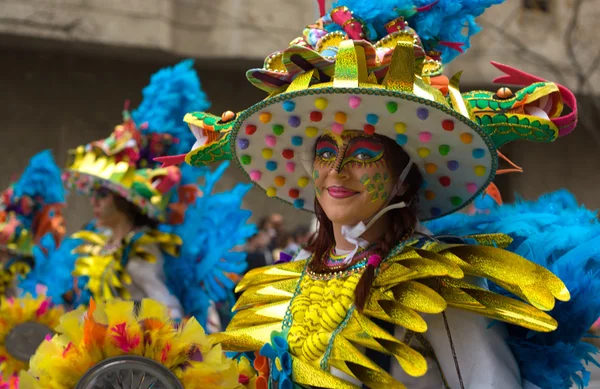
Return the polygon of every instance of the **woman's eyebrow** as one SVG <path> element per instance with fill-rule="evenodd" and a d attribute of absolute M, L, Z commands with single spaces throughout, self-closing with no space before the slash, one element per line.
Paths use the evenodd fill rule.
<path fill-rule="evenodd" d="M 382 152 L 384 148 L 383 144 L 376 140 L 368 138 L 362 137 L 358 137 L 351 140 L 348 144 L 347 153 L 352 153 L 358 149 L 362 148 L 371 150 L 378 153 Z"/>

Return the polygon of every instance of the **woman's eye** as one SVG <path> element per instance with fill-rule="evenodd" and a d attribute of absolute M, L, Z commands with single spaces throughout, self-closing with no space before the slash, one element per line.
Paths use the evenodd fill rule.
<path fill-rule="evenodd" d="M 333 157 L 334 156 L 333 152 L 329 151 L 322 151 L 319 153 L 319 157 L 323 159 L 329 159 Z"/>
<path fill-rule="evenodd" d="M 356 158 L 360 160 L 367 160 L 373 157 L 370 154 L 366 153 L 360 153 L 356 155 Z"/>

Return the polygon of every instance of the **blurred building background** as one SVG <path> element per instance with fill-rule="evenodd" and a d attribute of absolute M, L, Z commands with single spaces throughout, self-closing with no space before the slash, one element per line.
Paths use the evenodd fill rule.
<path fill-rule="evenodd" d="M 2 168 L 0 175 L 0 187 L 5 187 L 13 172 L 19 173 L 33 153 L 46 148 L 53 149 L 59 164 L 65 164 L 68 149 L 108 135 L 113 126 L 120 123 L 123 102 L 130 98 L 134 107 L 140 102 L 142 90 L 152 73 L 183 58 L 193 57 L 205 91 L 212 102 L 212 112 L 240 111 L 266 96 L 245 81 L 245 70 L 262 65 L 265 56 L 284 47 L 318 16 L 316 0 L 223 0 L 216 2 L 204 0 L 0 0 L 0 116 Z M 526 170 L 524 175 L 512 174 L 499 177 L 497 183 L 508 201 L 516 191 L 528 199 L 565 186 L 590 208 L 600 208 L 600 132 L 596 122 L 600 120 L 600 106 L 596 101 L 600 76 L 597 71 L 600 55 L 594 22 L 600 17 L 600 0 L 507 0 L 503 5 L 492 7 L 479 21 L 484 30 L 473 39 L 473 49 L 448 66 L 447 75 L 464 69 L 460 89 L 498 89 L 490 81 L 500 74 L 488 61 L 496 60 L 568 86 L 577 93 L 580 103 L 580 125 L 574 133 L 550 145 L 526 143 L 510 145 L 502 152 Z M 291 224 L 306 224 L 310 218 L 277 201 L 268 199 L 256 188 L 246 198 L 246 207 L 252 209 L 258 218 L 268 213 L 281 212 Z M 92 217 L 86 199 L 72 195 L 69 200 L 69 229 L 73 230 Z M 232 166 L 218 188 L 227 189 L 244 177 Z"/>

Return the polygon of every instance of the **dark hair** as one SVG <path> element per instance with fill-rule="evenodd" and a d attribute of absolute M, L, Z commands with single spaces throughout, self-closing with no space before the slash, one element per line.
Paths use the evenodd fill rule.
<path fill-rule="evenodd" d="M 139 207 L 124 198 L 120 196 L 115 194 L 114 199 L 115 207 L 120 211 L 126 214 L 135 227 L 149 227 L 153 229 L 157 228 L 159 223 L 155 220 L 150 218 L 142 213 Z"/>
<path fill-rule="evenodd" d="M 404 201 L 408 206 L 388 211 L 384 217 L 388 217 L 392 221 L 390 226 L 377 248 L 380 256 L 384 259 L 394 246 L 400 242 L 406 235 L 412 233 L 417 224 L 418 202 L 418 193 L 422 185 L 423 179 L 417 166 L 413 164 L 403 184 L 407 187 L 405 194 L 395 196 L 390 202 L 390 205 Z M 327 217 L 315 196 L 315 203 L 314 207 L 316 216 L 319 223 L 319 228 L 305 249 L 314 253 L 309 266 L 312 271 L 323 273 L 332 272 L 322 261 L 322 258 L 330 248 L 334 241 L 333 224 Z M 407 165 L 410 159 L 407 153 L 391 139 L 380 135 L 375 135 L 376 139 L 384 144 L 385 153 L 384 155 L 392 174 L 398 177 Z M 355 293 L 355 305 L 361 312 L 365 305 L 374 279 L 375 268 L 368 265 L 357 285 Z"/>

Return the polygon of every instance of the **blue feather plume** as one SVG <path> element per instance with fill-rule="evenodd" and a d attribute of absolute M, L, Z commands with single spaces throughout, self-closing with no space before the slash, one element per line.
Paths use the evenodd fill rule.
<path fill-rule="evenodd" d="M 52 298 L 53 303 L 58 304 L 64 304 L 68 303 L 64 299 L 65 293 L 72 291 L 74 278 L 71 274 L 75 266 L 75 262 L 79 255 L 72 252 L 75 248 L 83 243 L 81 240 L 68 237 L 62 241 L 59 247 L 56 247 L 54 240 L 51 236 L 47 235 L 41 239 L 39 246 L 34 246 L 33 251 L 35 265 L 33 269 L 19 282 L 18 287 L 22 296 L 28 293 L 34 296 L 38 295 L 38 286 L 42 285 L 46 288 L 45 295 Z M 89 301 L 89 295 L 81 297 L 80 301 Z M 77 302 L 69 302 L 76 306 L 80 304 Z"/>
<path fill-rule="evenodd" d="M 345 6 L 352 10 L 355 16 L 367 24 L 371 30 L 377 33 L 377 40 L 382 38 L 387 34 L 384 27 L 385 23 L 404 15 L 410 26 L 415 30 L 422 40 L 426 50 L 434 50 L 442 52 L 442 61 L 447 64 L 459 55 L 458 51 L 438 44 L 439 41 L 458 42 L 463 44 L 463 49 L 467 50 L 470 46 L 470 38 L 482 29 L 475 23 L 475 18 L 483 14 L 490 6 L 502 3 L 506 0 L 440 0 L 429 10 L 416 13 L 416 9 L 433 3 L 435 0 L 337 0 L 331 7 Z"/>
<path fill-rule="evenodd" d="M 132 112 L 132 118 L 138 126 L 148 123 L 147 133 L 167 133 L 177 138 L 179 142 L 173 145 L 167 154 L 172 155 L 187 153 L 196 141 L 183 119 L 186 113 L 194 111 L 206 111 L 211 105 L 206 95 L 201 88 L 199 77 L 193 68 L 194 60 L 187 59 L 172 67 L 166 67 L 152 75 L 150 83 L 143 90 L 143 100 L 139 107 Z"/>
<path fill-rule="evenodd" d="M 187 315 L 193 315 L 206 328 L 207 314 L 211 301 L 217 303 L 231 300 L 235 282 L 227 277 L 228 273 L 241 275 L 247 267 L 245 252 L 233 251 L 236 247 L 244 244 L 249 237 L 255 234 L 256 226 L 247 222 L 252 212 L 241 209 L 242 199 L 252 186 L 248 184 L 238 184 L 230 191 L 212 194 L 213 188 L 229 165 L 226 161 L 212 173 L 208 168 L 199 169 L 205 181 L 200 187 L 204 195 L 198 198 L 195 203 L 187 208 L 184 224 L 172 226 L 161 225 L 161 229 L 179 235 L 183 241 L 179 257 L 174 258 L 166 257 L 164 267 L 169 287 L 180 301 Z"/>
<path fill-rule="evenodd" d="M 61 178 L 61 171 L 54 159 L 50 150 L 44 150 L 30 159 L 28 165 L 19 179 L 13 186 L 14 190 L 14 197 L 19 198 L 27 196 L 33 199 L 38 199 L 39 202 L 45 205 L 57 203 L 61 203 L 65 201 L 65 193 Z"/>
<path fill-rule="evenodd" d="M 454 214 L 425 224 L 436 235 L 462 235 L 502 232 L 512 236 L 513 242 L 508 249 L 550 270 L 562 280 L 570 291 L 571 299 L 567 302 L 557 302 L 555 308 L 549 313 L 558 323 L 557 330 L 547 333 L 540 333 L 513 326 L 508 326 L 509 334 L 508 342 L 519 365 L 523 378 L 543 389 L 569 389 L 574 384 L 581 388 L 588 385 L 590 375 L 585 366 L 590 363 L 600 366 L 594 357 L 598 352 L 595 346 L 582 341 L 593 324 L 600 316 L 600 223 L 595 212 L 579 205 L 574 196 L 564 189 L 541 196 L 536 202 L 518 199 L 515 204 L 488 207 L 489 212 L 474 215 Z M 498 292 L 507 293 L 496 286 L 491 287 Z"/>

